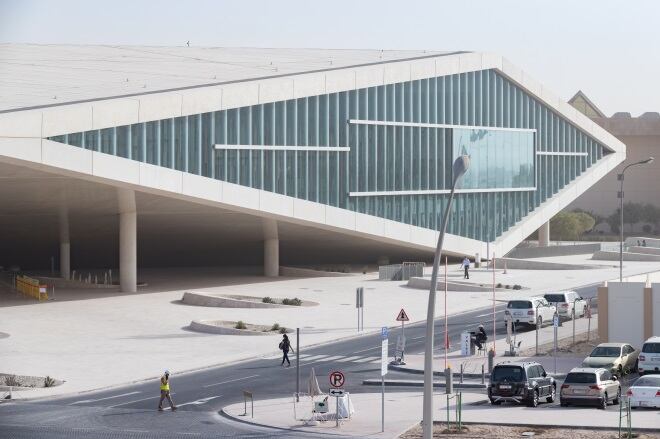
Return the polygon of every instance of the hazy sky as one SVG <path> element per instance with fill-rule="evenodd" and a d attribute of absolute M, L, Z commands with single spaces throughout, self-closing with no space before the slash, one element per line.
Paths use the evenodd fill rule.
<path fill-rule="evenodd" d="M 660 1 L 562 0 L 457 0 L 453 1 L 327 0 L 242 0 L 232 1 L 180 0 L 176 1 L 116 0 L 109 1 L 79 0 L 36 1 L 30 0 L 0 0 L 0 42 L 160 45 L 182 45 L 188 40 L 195 46 L 234 46 L 459 50 L 493 51 L 502 54 L 567 100 L 580 88 L 608 115 L 617 111 L 629 111 L 635 116 L 647 111 L 660 111 Z"/>

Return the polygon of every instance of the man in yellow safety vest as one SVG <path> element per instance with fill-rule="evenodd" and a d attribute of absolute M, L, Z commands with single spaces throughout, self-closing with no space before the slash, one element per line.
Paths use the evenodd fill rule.
<path fill-rule="evenodd" d="M 163 406 L 162 406 L 164 399 L 167 399 L 171 407 L 172 411 L 178 410 L 174 404 L 172 399 L 170 395 L 170 391 L 169 376 L 170 374 L 168 370 L 166 370 L 163 375 L 160 379 L 160 398 L 158 408 L 159 411 L 163 411 Z"/>

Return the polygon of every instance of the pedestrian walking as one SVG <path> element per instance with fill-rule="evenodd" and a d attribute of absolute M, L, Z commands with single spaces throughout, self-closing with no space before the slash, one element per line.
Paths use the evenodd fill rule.
<path fill-rule="evenodd" d="M 170 374 L 168 370 L 165 370 L 164 375 L 160 379 L 160 398 L 158 407 L 158 411 L 163 411 L 163 402 L 166 398 L 170 406 L 172 411 L 178 410 L 174 403 L 171 397 L 170 392 L 170 384 L 169 380 Z"/>
<path fill-rule="evenodd" d="M 283 333 L 283 338 L 279 344 L 279 349 L 281 349 L 283 353 L 282 361 L 281 365 L 283 366 L 285 361 L 287 362 L 287 366 L 288 368 L 291 364 L 288 355 L 289 351 L 294 352 L 289 339 L 287 335 Z"/>
<path fill-rule="evenodd" d="M 469 275 L 470 261 L 467 257 L 465 257 L 461 264 L 464 269 L 464 279 L 469 279 Z"/>

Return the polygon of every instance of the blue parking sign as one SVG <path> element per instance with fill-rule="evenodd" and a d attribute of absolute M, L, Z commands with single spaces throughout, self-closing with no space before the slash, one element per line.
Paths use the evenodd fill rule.
<path fill-rule="evenodd" d="M 381 330 L 381 335 L 382 339 L 387 339 L 388 337 L 388 327 L 382 327 Z"/>

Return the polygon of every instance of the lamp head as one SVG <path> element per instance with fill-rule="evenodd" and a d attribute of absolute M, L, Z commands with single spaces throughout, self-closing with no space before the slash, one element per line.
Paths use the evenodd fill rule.
<path fill-rule="evenodd" d="M 654 162 L 654 157 L 650 157 L 640 162 L 641 163 L 645 164 Z"/>
<path fill-rule="evenodd" d="M 456 182 L 466 173 L 470 166 L 470 157 L 467 155 L 461 155 L 454 161 L 452 171 L 454 182 Z"/>

